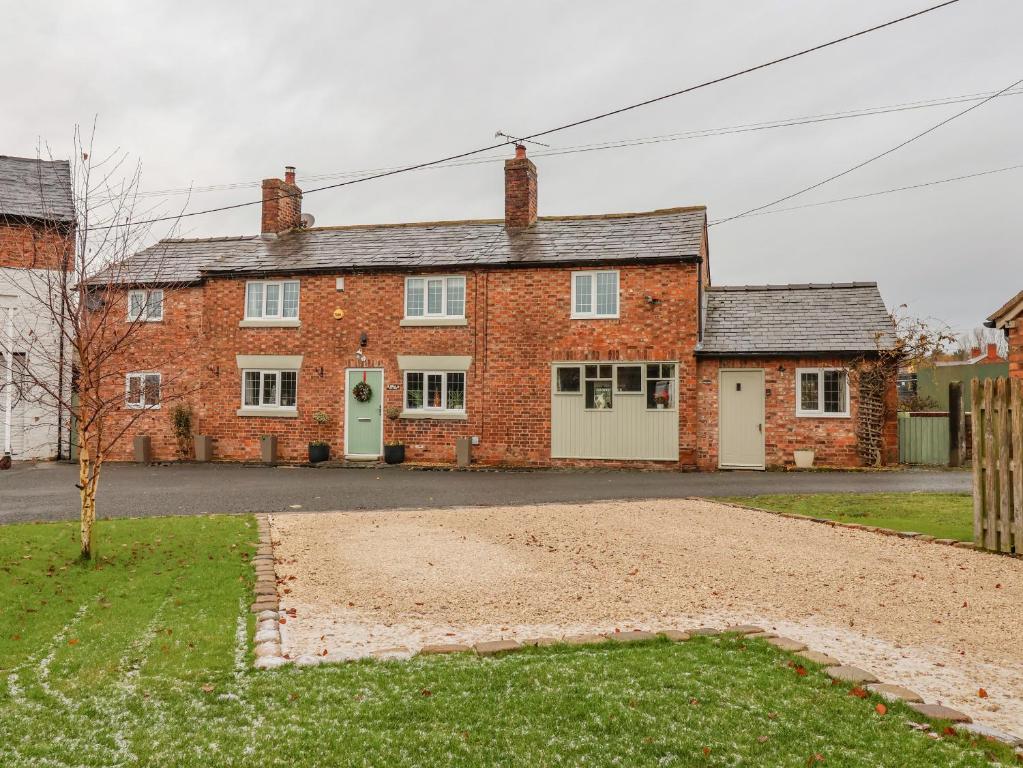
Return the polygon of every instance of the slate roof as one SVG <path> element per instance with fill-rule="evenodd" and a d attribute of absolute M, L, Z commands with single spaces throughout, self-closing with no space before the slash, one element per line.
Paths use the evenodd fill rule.
<path fill-rule="evenodd" d="M 0 155 L 0 216 L 18 216 L 56 222 L 71 222 L 75 216 L 71 196 L 70 169 L 67 161 L 45 161 L 37 159 L 12 157 Z"/>
<path fill-rule="evenodd" d="M 706 216 L 703 206 L 640 213 L 569 217 L 540 217 L 534 226 L 519 231 L 507 230 L 502 220 L 326 227 L 288 232 L 276 237 L 247 237 L 163 241 L 137 254 L 112 282 L 187 282 L 200 280 L 204 275 L 285 273 L 315 271 L 460 269 L 476 266 L 545 265 L 658 261 L 693 261 L 699 258 Z"/>
<path fill-rule="evenodd" d="M 818 352 L 857 353 L 876 351 L 880 348 L 891 348 L 893 341 L 893 324 L 875 283 L 853 283 L 749 286 L 718 286 L 708 288 L 703 343 L 697 352 L 710 355 L 749 355 L 814 353 Z"/>

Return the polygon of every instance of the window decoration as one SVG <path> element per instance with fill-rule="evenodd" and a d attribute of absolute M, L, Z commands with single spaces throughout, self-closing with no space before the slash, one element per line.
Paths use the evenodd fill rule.
<path fill-rule="evenodd" d="M 161 374 L 157 372 L 139 372 L 126 374 L 126 407 L 133 409 L 156 409 L 160 408 L 161 390 Z"/>
<path fill-rule="evenodd" d="M 249 281 L 246 286 L 245 320 L 274 320 L 297 319 L 299 312 L 299 299 L 300 285 L 299 281 Z"/>
<path fill-rule="evenodd" d="M 405 411 L 423 411 L 464 413 L 466 405 L 466 385 L 464 372 L 405 371 Z"/>
<path fill-rule="evenodd" d="M 588 365 L 584 366 L 585 374 L 585 399 L 584 408 L 592 410 L 609 410 L 613 408 L 612 374 L 614 366 L 609 364 L 602 364 L 598 365 Z"/>
<path fill-rule="evenodd" d="M 356 400 L 364 403 L 369 401 L 372 397 L 373 392 L 371 386 L 365 381 L 358 381 L 352 389 L 352 393 Z"/>
<path fill-rule="evenodd" d="M 405 318 L 465 318 L 465 276 L 438 276 L 436 277 L 414 277 L 406 278 L 405 291 Z"/>
<path fill-rule="evenodd" d="M 656 410 L 671 409 L 675 407 L 675 396 L 676 378 L 675 365 L 668 363 L 654 363 L 646 365 L 647 390 L 647 408 Z"/>
<path fill-rule="evenodd" d="M 594 271 L 576 272 L 572 274 L 572 317 L 577 319 L 600 318 L 617 318 L 619 314 L 619 273 L 614 269 L 604 271 Z"/>
<path fill-rule="evenodd" d="M 844 368 L 799 369 L 797 369 L 797 416 L 812 417 L 849 417 L 849 407 L 848 376 Z"/>
<path fill-rule="evenodd" d="M 244 370 L 243 375 L 243 396 L 242 405 L 246 408 L 295 408 L 297 403 L 297 370 Z"/>
<path fill-rule="evenodd" d="M 129 290 L 128 295 L 128 322 L 154 322 L 163 320 L 163 289 L 153 289 L 151 290 Z"/>

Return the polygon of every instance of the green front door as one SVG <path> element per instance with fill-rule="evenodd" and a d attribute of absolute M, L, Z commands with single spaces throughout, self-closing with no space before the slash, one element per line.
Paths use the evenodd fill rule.
<path fill-rule="evenodd" d="M 382 452 L 382 420 L 383 376 L 381 370 L 348 369 L 347 373 L 345 410 L 346 414 L 346 454 L 353 456 L 380 456 Z M 353 390 L 364 380 L 369 386 L 371 393 L 367 400 L 361 401 L 353 394 Z"/>

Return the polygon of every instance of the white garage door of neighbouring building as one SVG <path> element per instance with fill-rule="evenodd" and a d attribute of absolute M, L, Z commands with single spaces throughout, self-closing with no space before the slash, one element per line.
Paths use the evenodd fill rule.
<path fill-rule="evenodd" d="M 765 469 L 764 419 L 765 405 L 764 372 L 759 369 L 723 370 L 719 373 L 719 466 L 723 468 L 746 469 Z"/>
<path fill-rule="evenodd" d="M 0 353 L 0 454 L 9 451 L 14 458 L 20 458 L 25 449 L 25 413 L 26 405 L 21 395 L 25 384 L 25 353 L 15 353 L 9 357 Z M 9 372 L 9 358 L 14 364 Z M 10 424 L 7 416 L 10 412 Z"/>
<path fill-rule="evenodd" d="M 620 363 L 563 362 L 552 365 L 551 458 L 678 461 L 679 423 L 677 398 L 678 366 L 676 362 L 642 362 Z"/>

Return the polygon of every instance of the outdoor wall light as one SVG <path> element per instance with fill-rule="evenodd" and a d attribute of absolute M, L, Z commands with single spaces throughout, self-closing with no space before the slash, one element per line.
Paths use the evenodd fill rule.
<path fill-rule="evenodd" d="M 359 342 L 361 347 L 366 347 L 368 343 L 368 333 L 364 331 L 360 334 Z"/>
<path fill-rule="evenodd" d="M 321 365 L 318 369 L 318 374 L 320 378 L 324 378 L 324 369 Z"/>

